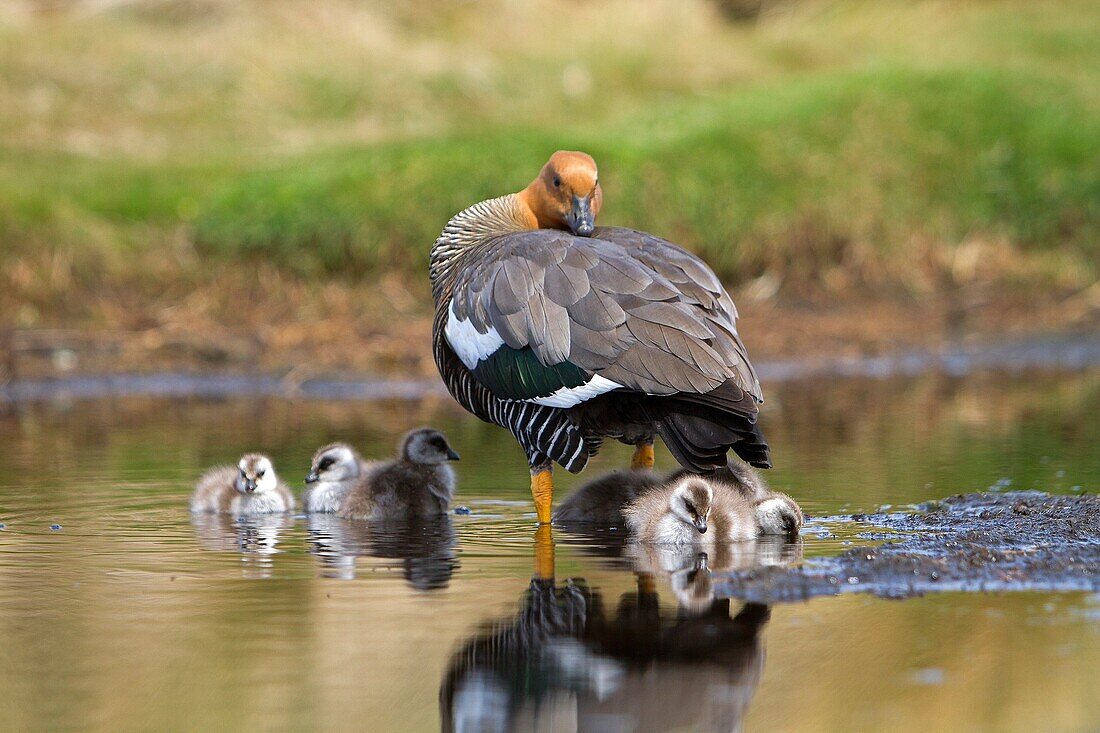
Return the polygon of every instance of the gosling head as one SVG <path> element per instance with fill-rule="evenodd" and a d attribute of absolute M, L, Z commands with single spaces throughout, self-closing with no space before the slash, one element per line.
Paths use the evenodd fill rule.
<path fill-rule="evenodd" d="M 685 523 L 693 527 L 701 534 L 706 533 L 708 528 L 708 520 L 711 509 L 713 497 L 713 492 L 710 486 L 703 480 L 694 477 L 683 480 L 674 490 L 670 498 L 670 509 L 675 516 Z"/>
<path fill-rule="evenodd" d="M 594 232 L 596 218 L 602 205 L 602 190 L 599 185 L 597 167 L 593 158 L 586 153 L 573 151 L 557 151 L 550 158 L 537 177 L 525 190 L 525 198 L 537 220 L 539 228 L 563 229 L 579 236 L 589 236 Z"/>
<path fill-rule="evenodd" d="M 405 460 L 422 465 L 438 465 L 446 462 L 459 460 L 459 454 L 451 448 L 443 434 L 435 429 L 423 428 L 410 432 L 403 438 L 402 447 L 402 455 Z"/>
<path fill-rule="evenodd" d="M 310 484 L 320 481 L 340 482 L 356 478 L 360 475 L 360 461 L 354 449 L 343 443 L 333 443 L 320 448 L 313 456 L 310 472 L 305 479 L 305 483 Z"/>
<path fill-rule="evenodd" d="M 235 481 L 235 489 L 243 494 L 261 493 L 273 490 L 277 487 L 277 480 L 272 463 L 269 458 L 261 454 L 245 454 L 240 460 L 238 464 L 239 473 Z"/>

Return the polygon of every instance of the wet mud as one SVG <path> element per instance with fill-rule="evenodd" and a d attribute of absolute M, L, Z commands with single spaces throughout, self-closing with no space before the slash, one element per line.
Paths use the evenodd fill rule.
<path fill-rule="evenodd" d="M 1100 495 L 1057 496 L 1039 492 L 1009 492 L 960 495 L 919 506 L 916 511 L 866 514 L 827 518 L 818 522 L 859 522 L 868 530 L 859 535 L 869 542 L 834 557 L 809 559 L 797 567 L 765 567 L 715 577 L 716 593 L 749 601 L 767 603 L 857 592 L 892 598 L 904 598 L 936 591 L 1100 591 Z"/>

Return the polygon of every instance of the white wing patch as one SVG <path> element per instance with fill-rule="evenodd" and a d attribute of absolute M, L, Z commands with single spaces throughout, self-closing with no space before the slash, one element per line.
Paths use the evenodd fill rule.
<path fill-rule="evenodd" d="M 456 315 L 452 303 L 444 329 L 444 335 L 448 343 L 466 367 L 471 370 L 503 346 L 504 342 L 497 331 L 490 327 L 487 333 L 480 333 L 474 325 L 468 320 L 459 319 Z M 624 386 L 598 375 L 594 375 L 589 381 L 582 385 L 572 388 L 562 388 L 547 396 L 525 400 L 541 405 L 560 408 L 569 408 L 607 392 Z"/>
<path fill-rule="evenodd" d="M 490 327 L 487 333 L 480 333 L 470 321 L 457 318 L 452 303 L 449 309 L 447 322 L 444 329 L 444 334 L 447 341 L 463 363 L 468 369 L 473 370 L 479 362 L 486 359 L 503 345 L 504 341 L 496 330 Z"/>
<path fill-rule="evenodd" d="M 532 399 L 527 401 L 546 406 L 561 408 L 568 408 L 612 390 L 623 387 L 622 385 L 598 375 L 594 375 L 589 381 L 582 385 L 572 388 L 562 388 L 547 396 Z"/>

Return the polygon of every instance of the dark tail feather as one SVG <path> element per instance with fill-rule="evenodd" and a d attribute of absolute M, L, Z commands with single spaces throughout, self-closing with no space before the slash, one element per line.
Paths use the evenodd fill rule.
<path fill-rule="evenodd" d="M 669 400 L 668 411 L 658 421 L 658 430 L 667 447 L 681 465 L 695 472 L 708 472 L 726 467 L 728 450 L 732 449 L 741 458 L 754 467 L 771 468 L 771 462 L 767 443 L 756 423 L 757 407 L 754 399 L 730 381 L 710 393 L 695 395 L 680 394 Z"/>

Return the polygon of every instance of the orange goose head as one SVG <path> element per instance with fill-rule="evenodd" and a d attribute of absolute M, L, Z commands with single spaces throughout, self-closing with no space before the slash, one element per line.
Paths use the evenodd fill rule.
<path fill-rule="evenodd" d="M 568 230 L 579 236 L 590 236 L 594 230 L 596 217 L 602 204 L 602 191 L 599 185 L 597 167 L 593 158 L 586 153 L 573 151 L 557 151 L 550 158 L 533 181 L 518 194 L 519 200 L 528 210 L 534 228 L 543 228 Z"/>

